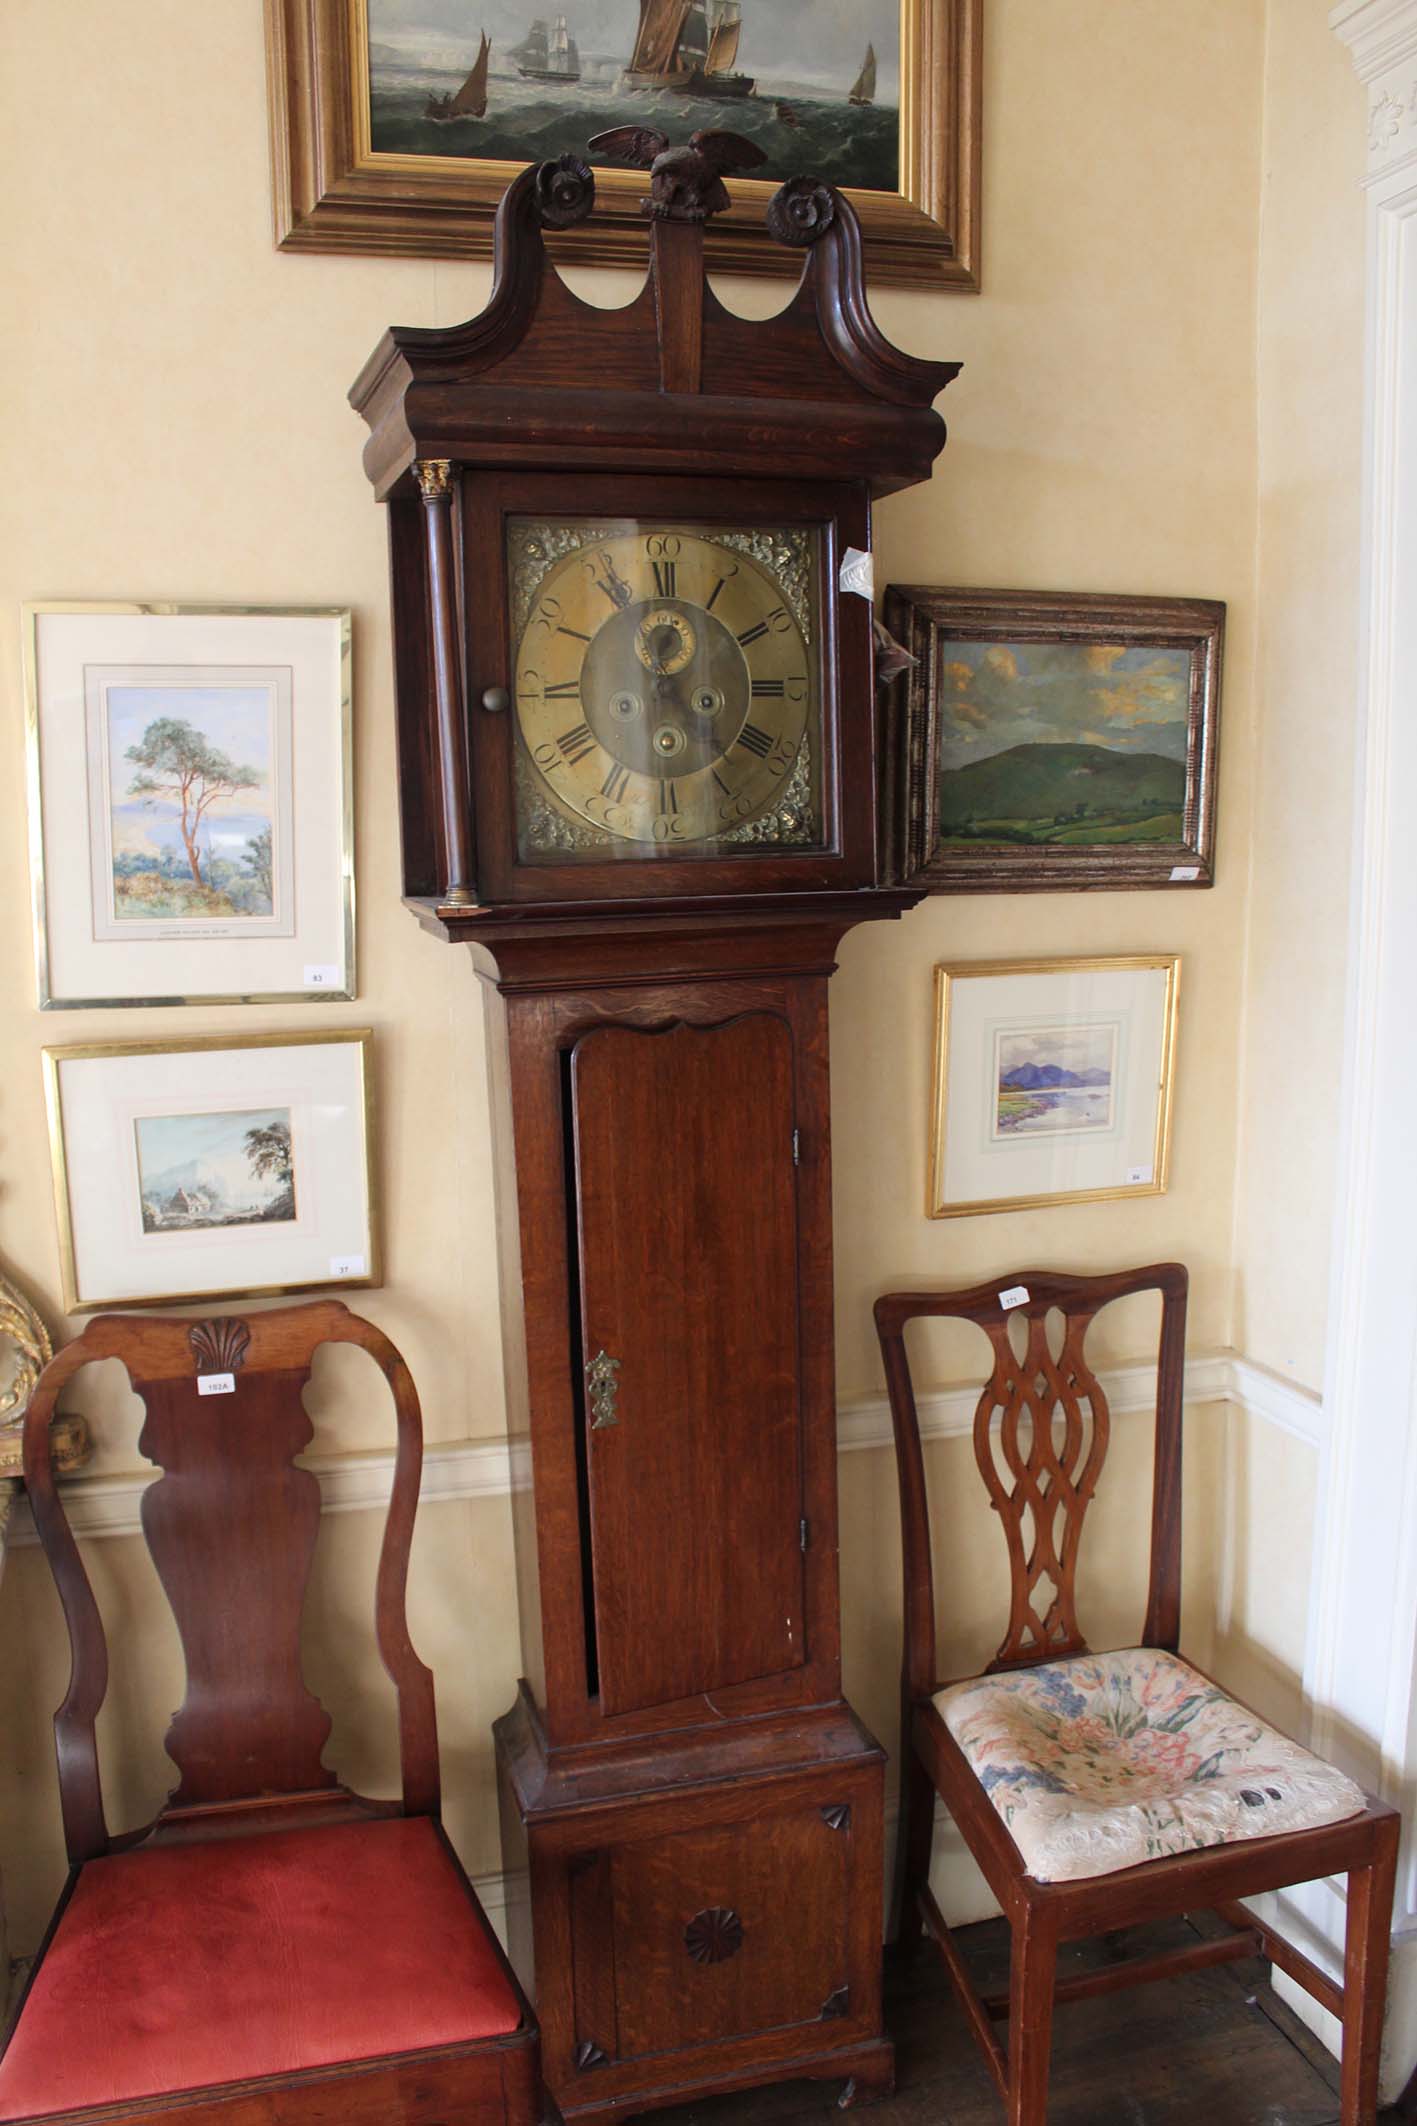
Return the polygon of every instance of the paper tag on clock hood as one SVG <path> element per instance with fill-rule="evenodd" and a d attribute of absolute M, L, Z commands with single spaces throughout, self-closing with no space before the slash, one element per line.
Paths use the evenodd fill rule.
<path fill-rule="evenodd" d="M 873 556 L 869 553 L 848 546 L 843 556 L 839 571 L 839 587 L 842 592 L 851 592 L 872 600 L 874 595 Z"/>

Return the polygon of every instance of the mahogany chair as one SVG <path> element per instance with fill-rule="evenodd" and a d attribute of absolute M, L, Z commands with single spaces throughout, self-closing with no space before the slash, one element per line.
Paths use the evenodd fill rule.
<path fill-rule="evenodd" d="M 0 2057 L 0 2121 L 161 2120 L 169 2126 L 466 2126 L 534 2126 L 541 2113 L 536 2023 L 442 1828 L 433 1682 L 407 1635 L 405 1585 L 423 1452 L 418 1399 L 405 1363 L 383 1333 L 333 1300 L 218 1320 L 99 1316 L 46 1366 L 26 1415 L 25 1472 L 33 1514 L 63 1602 L 72 1647 L 72 1679 L 55 1721 L 63 1818 L 71 1872 Z M 46 1438 L 57 1395 L 84 1363 L 117 1357 L 147 1409 L 140 1446 L 165 1473 L 143 1496 L 142 1529 L 182 1636 L 187 1692 L 165 1738 L 180 1780 L 152 1825 L 117 1836 L 106 1829 L 94 1728 L 107 1686 L 107 1652 L 96 1603 L 49 1467 Z M 301 1677 L 298 1632 L 321 1509 L 317 1478 L 292 1464 L 313 1433 L 301 1399 L 317 1346 L 334 1340 L 363 1347 L 393 1389 L 398 1447 L 374 1599 L 377 1645 L 398 1697 L 402 1799 L 374 1802 L 349 1791 L 321 1761 L 331 1722 Z"/>
<path fill-rule="evenodd" d="M 1110 1275 L 1073 1276 L 1026 1270 L 968 1290 L 887 1294 L 874 1308 L 895 1425 L 903 1530 L 905 1616 L 898 1931 L 905 1946 L 927 1933 L 938 1946 L 1013 2126 L 1041 2126 L 1046 2117 L 1053 2004 L 1262 1952 L 1343 2022 L 1341 2126 L 1365 2126 L 1375 2118 L 1399 1816 L 1260 1720 L 1177 1654 L 1180 1617 L 1182 1402 L 1187 1274 L 1180 1264 L 1163 1264 Z M 971 1320 L 989 1336 L 995 1363 L 975 1411 L 975 1457 L 1007 1542 L 1012 1583 L 1009 1628 L 983 1676 L 944 1684 L 937 1675 L 932 1555 L 920 1431 L 903 1335 L 909 1322 L 925 1316 Z M 1148 1609 L 1138 1647 L 1093 1655 L 1079 1630 L 1075 1602 L 1079 1541 L 1108 1447 L 1108 1403 L 1084 1356 L 1092 1318 L 1112 1300 L 1155 1289 L 1161 1296 Z M 1009 1995 L 980 1998 L 928 1885 L 935 1795 L 940 1795 L 1012 1928 Z M 1342 1870 L 1349 1876 L 1344 1982 L 1339 1986 L 1255 1917 L 1239 1900 Z M 1056 1981 L 1059 1945 L 1147 1920 L 1213 1909 L 1229 1930 L 1194 1945 Z M 992 2026 L 1007 2017 L 1007 2050 Z"/>

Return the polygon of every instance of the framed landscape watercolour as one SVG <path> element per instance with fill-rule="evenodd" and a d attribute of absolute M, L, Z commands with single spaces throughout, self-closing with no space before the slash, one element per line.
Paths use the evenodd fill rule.
<path fill-rule="evenodd" d="M 1164 1192 L 1167 1181 L 1180 962 L 1176 956 L 967 963 L 937 967 L 935 1051 L 927 1210 L 932 1218 Z"/>
<path fill-rule="evenodd" d="M 896 682 L 886 735 L 886 837 L 894 879 L 929 891 L 1097 889 L 1211 885 L 1214 877 L 1215 804 L 1224 606 L 1211 600 L 891 587 L 885 601 L 886 626 L 919 661 Z"/>
<path fill-rule="evenodd" d="M 41 1008 L 352 997 L 354 976 L 349 613 L 138 605 L 41 604 L 24 609 L 37 983 Z"/>
<path fill-rule="evenodd" d="M 80 1045 L 45 1049 L 46 1092 L 66 1311 L 277 1292 L 379 1282 L 370 1153 L 369 1031 L 333 1032 Z"/>
<path fill-rule="evenodd" d="M 493 211 L 520 167 L 569 151 L 585 157 L 592 136 L 620 125 L 646 126 L 682 143 L 698 130 L 731 130 L 751 140 L 767 158 L 753 178 L 729 180 L 733 206 L 708 225 L 708 264 L 717 271 L 795 273 L 801 262 L 767 237 L 763 209 L 784 178 L 808 173 L 846 188 L 862 220 L 872 281 L 978 288 L 981 0 L 557 0 L 488 0 L 476 10 L 461 0 L 266 0 L 277 242 L 289 249 L 491 257 Z M 644 173 L 597 166 L 597 230 L 578 233 L 564 254 L 586 264 L 645 265 Z"/>

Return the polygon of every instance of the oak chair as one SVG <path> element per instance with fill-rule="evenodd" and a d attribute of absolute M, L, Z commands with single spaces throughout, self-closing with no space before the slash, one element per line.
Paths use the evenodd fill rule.
<path fill-rule="evenodd" d="M 72 1649 L 71 1683 L 54 1721 L 70 1876 L 18 2008 L 0 2065 L 0 2119 L 260 2126 L 534 2126 L 541 2113 L 536 2023 L 439 1822 L 440 1794 L 433 1680 L 409 1641 L 404 1598 L 423 1447 L 418 1399 L 406 1365 L 385 1335 L 334 1300 L 208 1321 L 99 1316 L 45 1367 L 26 1416 L 25 1473 L 33 1514 L 63 1603 Z M 146 1409 L 141 1448 L 164 1472 L 142 1498 L 142 1529 L 181 1634 L 188 1688 L 165 1739 L 180 1780 L 153 1824 L 111 1836 L 101 1798 L 95 1724 L 107 1687 L 107 1651 L 96 1603 L 50 1470 L 46 1439 L 57 1395 L 83 1364 L 116 1357 Z M 318 1345 L 357 1344 L 379 1365 L 394 1395 L 398 1447 L 375 1589 L 376 1642 L 397 1696 L 403 1795 L 386 1803 L 355 1795 L 321 1761 L 331 1722 L 300 1674 L 299 1627 L 321 1510 L 317 1478 L 292 1463 L 313 1435 L 301 1396 Z"/>
<path fill-rule="evenodd" d="M 1162 1264 L 1109 1275 L 1071 1276 L 1024 1270 L 964 1291 L 890 1293 L 874 1308 L 895 1428 L 902 1516 L 905 1614 L 900 1835 L 896 1919 L 903 1946 L 934 1938 L 1014 2126 L 1041 2126 L 1046 2117 L 1053 2004 L 1262 1952 L 1343 2022 L 1341 2126 L 1374 2121 L 1399 1816 L 1258 1719 L 1177 1654 L 1180 1618 L 1182 1407 L 1187 1273 L 1179 1264 Z M 984 1675 L 949 1684 L 937 1676 L 932 1554 L 920 1430 L 903 1332 L 921 1316 L 973 1321 L 988 1335 L 995 1359 L 973 1419 L 975 1458 L 1008 1543 L 1012 1609 L 1004 1638 Z M 1075 1602 L 1079 1541 L 1108 1447 L 1108 1403 L 1084 1356 L 1090 1322 L 1112 1300 L 1154 1290 L 1161 1294 L 1148 1604 L 1139 1647 L 1095 1656 L 1079 1631 Z M 935 1795 L 940 1795 L 1012 1928 L 1009 1995 L 980 1998 L 928 1885 Z M 1344 1980 L 1339 1986 L 1257 1919 L 1239 1900 L 1342 1870 L 1349 1876 Z M 1059 1944 L 1158 1918 L 1213 1909 L 1230 1930 L 1182 1949 L 1056 1980 Z M 992 2026 L 1007 2017 L 1007 2050 Z"/>

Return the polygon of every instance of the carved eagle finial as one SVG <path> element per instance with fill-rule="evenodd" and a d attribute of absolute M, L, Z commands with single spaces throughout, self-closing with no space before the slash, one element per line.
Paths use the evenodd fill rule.
<path fill-rule="evenodd" d="M 767 160 L 765 153 L 755 142 L 732 132 L 697 131 L 684 146 L 672 147 L 667 136 L 652 128 L 624 125 L 599 134 L 587 143 L 590 153 L 651 171 L 652 187 L 645 211 L 654 217 L 692 222 L 702 221 L 730 206 L 730 198 L 722 179 L 726 173 L 755 169 Z"/>

